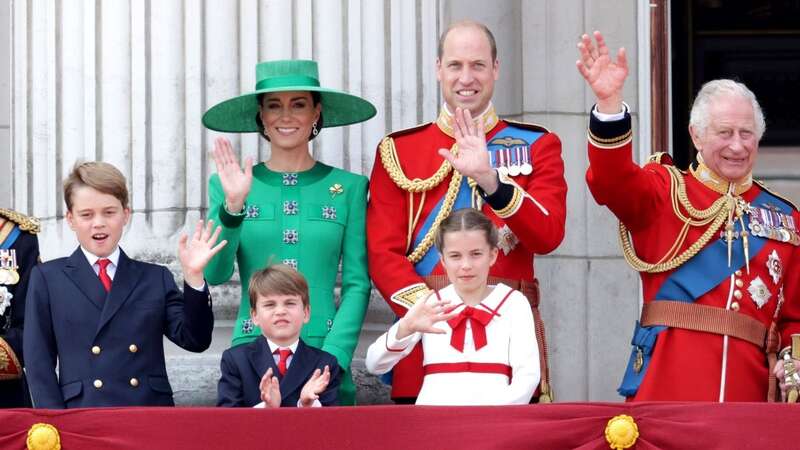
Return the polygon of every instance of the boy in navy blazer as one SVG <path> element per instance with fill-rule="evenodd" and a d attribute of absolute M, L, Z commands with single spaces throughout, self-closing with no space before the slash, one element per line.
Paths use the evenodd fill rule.
<path fill-rule="evenodd" d="M 310 316 L 308 284 L 300 273 L 286 265 L 273 265 L 252 274 L 249 286 L 249 298 L 253 323 L 261 329 L 263 336 L 251 343 L 231 348 L 223 352 L 221 363 L 221 378 L 218 384 L 218 406 L 241 407 L 305 407 L 337 405 L 341 373 L 335 357 L 329 353 L 307 345 L 299 338 L 303 324 L 308 322 Z"/>
<path fill-rule="evenodd" d="M 119 248 L 118 243 L 131 214 L 125 178 L 114 166 L 101 162 L 84 162 L 76 165 L 64 184 L 64 197 L 67 208 L 66 219 L 81 245 L 71 255 L 36 266 L 31 273 L 25 314 L 24 345 L 27 376 L 34 408 L 63 408 L 117 406 L 174 406 L 172 391 L 167 377 L 163 345 L 163 335 L 188 351 L 201 352 L 210 346 L 213 327 L 211 300 L 202 273 L 209 260 L 226 242 L 214 245 L 220 233 L 219 227 L 212 235 L 212 223 L 198 223 L 190 241 L 186 235 L 180 237 L 178 255 L 185 279 L 184 294 L 180 293 L 168 268 L 131 259 Z"/>

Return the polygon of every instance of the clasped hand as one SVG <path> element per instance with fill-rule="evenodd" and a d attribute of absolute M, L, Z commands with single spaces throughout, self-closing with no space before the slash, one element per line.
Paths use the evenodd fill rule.
<path fill-rule="evenodd" d="M 311 407 L 319 399 L 319 395 L 323 393 L 329 384 L 331 375 L 329 366 L 325 365 L 323 370 L 317 368 L 309 379 L 302 388 L 299 401 L 301 407 Z M 261 394 L 261 398 L 266 407 L 279 408 L 282 400 L 279 381 L 277 377 L 273 375 L 272 368 L 268 368 L 261 380 L 259 386 Z"/>

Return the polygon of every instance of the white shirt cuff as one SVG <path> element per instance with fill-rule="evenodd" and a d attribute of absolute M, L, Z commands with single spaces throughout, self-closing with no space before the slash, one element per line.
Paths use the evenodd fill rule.
<path fill-rule="evenodd" d="M 317 398 L 316 398 L 310 407 L 322 407 L 322 405 Z M 297 407 L 303 407 L 301 403 L 301 400 L 298 400 L 297 405 Z"/>
<path fill-rule="evenodd" d="M 620 120 L 624 118 L 626 113 L 628 113 L 630 109 L 626 102 L 622 102 L 622 111 L 618 113 L 610 114 L 599 112 L 596 104 L 592 109 L 592 113 L 594 117 L 603 122 L 609 122 L 616 121 Z"/>
<path fill-rule="evenodd" d="M 186 283 L 189 287 L 199 292 L 203 292 L 204 291 L 206 286 L 206 282 L 204 280 L 203 284 L 198 287 L 196 287 L 188 283 Z"/>
<path fill-rule="evenodd" d="M 399 329 L 399 321 L 391 326 L 387 333 L 387 339 L 386 344 L 388 348 L 394 351 L 402 351 L 411 345 L 414 345 L 419 339 L 420 333 L 418 332 L 413 333 L 401 339 L 397 339 L 397 333 Z"/>

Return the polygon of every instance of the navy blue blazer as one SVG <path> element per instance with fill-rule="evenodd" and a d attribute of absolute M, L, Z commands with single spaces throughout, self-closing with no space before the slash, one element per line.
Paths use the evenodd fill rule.
<path fill-rule="evenodd" d="M 185 285 L 183 295 L 178 289 L 168 268 L 131 259 L 121 251 L 111 290 L 107 293 L 79 247 L 71 256 L 38 265 L 31 273 L 25 316 L 24 343 L 27 376 L 34 408 L 63 408 L 117 406 L 174 406 L 172 390 L 167 377 L 163 344 L 163 335 L 188 351 L 201 352 L 207 349 L 211 342 L 214 320 L 207 286 L 202 292 Z M 55 371 L 58 358 L 58 377 Z"/>
<path fill-rule="evenodd" d="M 318 367 L 322 371 L 327 364 L 332 375 L 327 388 L 319 397 L 320 403 L 324 406 L 338 405 L 338 391 L 341 380 L 341 371 L 334 356 L 317 348 L 306 345 L 301 338 L 284 377 L 280 375 L 265 337 L 261 336 L 253 342 L 228 349 L 223 352 L 221 363 L 221 377 L 218 384 L 218 406 L 237 407 L 253 407 L 262 401 L 259 386 L 261 380 L 268 368 L 272 368 L 275 375 L 280 379 L 281 407 L 296 407 L 303 387 Z"/>

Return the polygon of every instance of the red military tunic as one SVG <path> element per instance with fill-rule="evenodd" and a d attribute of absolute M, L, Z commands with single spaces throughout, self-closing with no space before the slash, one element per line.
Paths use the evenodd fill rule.
<path fill-rule="evenodd" d="M 767 356 L 763 348 L 737 337 L 668 326 L 657 338 L 637 392 L 627 392 L 629 400 L 645 401 L 660 400 L 685 401 L 766 401 L 769 379 Z M 653 161 L 640 169 L 632 160 L 630 117 L 627 113 L 625 119 L 606 123 L 591 117 L 588 149 L 590 165 L 587 175 L 588 185 L 597 202 L 608 207 L 630 231 L 635 252 L 641 260 L 652 263 L 660 261 L 675 243 L 685 223 L 674 213 L 671 190 L 671 177 L 666 166 Z M 749 273 L 747 266 L 727 268 L 727 258 L 717 258 L 712 264 L 690 265 L 692 260 L 684 262 L 690 269 L 681 275 L 701 283 L 713 273 L 722 270 L 721 282 L 711 286 L 694 300 L 695 304 L 721 308 L 754 318 L 769 329 L 774 319 L 782 346 L 789 345 L 791 334 L 800 332 L 800 247 L 795 243 L 766 238 L 760 250 L 749 254 Z M 728 183 L 720 179 L 701 163 L 697 168 L 681 173 L 689 201 L 697 209 L 707 209 L 727 191 Z M 657 302 L 658 295 L 684 265 L 665 272 L 654 273 L 641 272 L 644 303 Z M 752 205 L 790 204 L 754 183 L 737 185 L 737 197 Z M 689 227 L 686 239 L 675 254 L 679 254 L 697 241 L 710 225 Z M 713 246 L 728 247 L 718 231 L 701 251 Z M 790 214 L 782 218 L 787 223 L 800 224 L 797 208 L 789 207 Z M 742 239 L 737 235 L 731 244 L 743 249 Z M 682 215 L 687 215 L 686 208 L 679 206 Z M 686 282 L 686 290 L 692 290 L 691 282 Z M 755 239 L 751 233 L 750 246 Z"/>
<path fill-rule="evenodd" d="M 420 297 L 427 295 L 426 282 L 407 257 L 415 248 L 413 239 L 420 234 L 424 223 L 437 203 L 445 196 L 452 177 L 452 171 L 426 192 L 411 194 L 392 179 L 385 166 L 399 168 L 390 161 L 396 161 L 402 174 L 409 180 L 426 180 L 437 172 L 444 160 L 438 153 L 439 148 L 450 148 L 455 142 L 450 124 L 451 118 L 444 110 L 437 121 L 391 134 L 396 156 L 381 157 L 381 145 L 378 150 L 370 182 L 370 198 L 367 214 L 367 239 L 370 276 L 383 297 L 398 316 L 403 316 L 410 305 Z M 550 253 L 559 245 L 564 237 L 566 190 L 560 140 L 557 135 L 537 126 L 499 121 L 492 107 L 478 119 L 485 124 L 488 143 L 510 126 L 536 131 L 539 137 L 528 147 L 532 174 L 512 176 L 500 175 L 501 190 L 514 194 L 495 209 L 479 199 L 476 204 L 499 227 L 502 247 L 496 263 L 491 269 L 490 276 L 532 283 L 534 279 L 533 255 Z M 416 397 L 422 384 L 421 351 L 419 347 L 394 368 L 392 397 Z M 448 284 L 441 262 L 435 262 L 427 282 L 442 287 Z M 414 224 L 421 203 L 419 218 Z"/>

